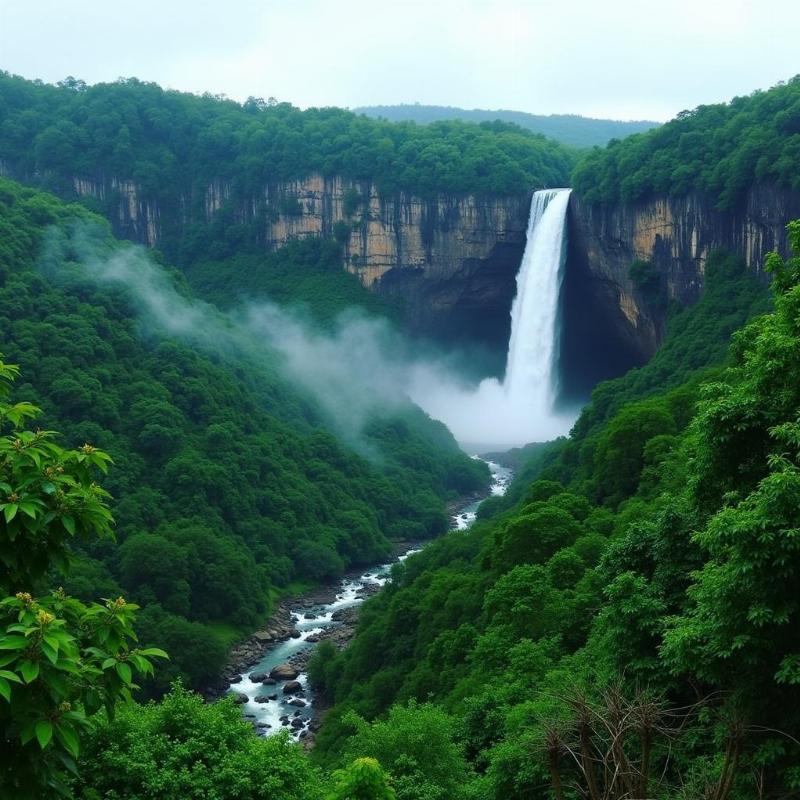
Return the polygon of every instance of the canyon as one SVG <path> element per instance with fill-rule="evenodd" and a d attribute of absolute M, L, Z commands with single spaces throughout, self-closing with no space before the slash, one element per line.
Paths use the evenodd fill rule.
<path fill-rule="evenodd" d="M 515 278 L 524 249 L 531 193 L 505 196 L 452 195 L 420 196 L 404 192 L 382 193 L 374 182 L 313 174 L 299 180 L 268 182 L 255 194 L 244 198 L 229 180 L 215 179 L 200 189 L 177 188 L 168 196 L 150 195 L 132 180 L 113 176 L 73 177 L 71 184 L 56 187 L 57 192 L 104 212 L 117 235 L 155 248 L 176 240 L 194 225 L 209 225 L 222 218 L 233 224 L 254 224 L 259 246 L 271 252 L 300 237 L 335 237 L 343 246 L 342 266 L 373 291 L 402 299 L 408 332 L 448 343 L 504 354 L 510 331 L 509 311 L 515 291 Z M 718 210 L 714 198 L 698 193 L 615 205 L 589 205 L 573 192 L 568 210 L 568 252 L 563 293 L 564 336 L 561 343 L 562 370 L 581 374 L 581 383 L 566 389 L 577 398 L 596 382 L 649 359 L 663 339 L 669 303 L 691 304 L 702 292 L 706 259 L 713 250 L 724 249 L 739 255 L 754 272 L 763 273 L 763 253 L 775 249 L 787 255 L 786 222 L 800 216 L 800 191 L 766 184 L 753 186 L 733 209 Z M 648 266 L 657 286 L 643 287 L 630 273 L 634 261 Z M 11 164 L 0 162 L 0 174 L 40 184 L 43 176 L 21 175 Z"/>

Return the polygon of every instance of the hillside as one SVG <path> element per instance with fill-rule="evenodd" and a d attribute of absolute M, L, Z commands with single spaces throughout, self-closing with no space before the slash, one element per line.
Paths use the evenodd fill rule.
<path fill-rule="evenodd" d="M 142 227 L 159 227 L 159 247 L 173 263 L 183 265 L 208 255 L 217 257 L 265 247 L 267 223 L 295 217 L 303 212 L 303 199 L 287 183 L 313 175 L 371 181 L 383 197 L 402 190 L 423 198 L 449 194 L 526 194 L 531 187 L 564 185 L 576 160 L 570 149 L 525 130 L 507 126 L 496 130 L 453 120 L 428 126 L 382 122 L 338 108 L 314 108 L 303 111 L 287 103 L 273 104 L 253 97 L 242 105 L 227 99 L 176 92 L 134 79 L 90 86 L 71 78 L 54 87 L 0 72 L 0 172 L 68 199 L 79 199 L 116 223 L 121 215 L 133 215 Z M 363 201 L 356 195 L 348 198 L 351 217 Z M 140 241 L 154 243 L 145 230 Z"/>
<path fill-rule="evenodd" d="M 412 121 L 423 125 L 446 120 L 458 120 L 475 123 L 490 123 L 485 127 L 492 128 L 491 123 L 498 121 L 511 124 L 547 137 L 569 147 L 582 148 L 605 145 L 612 139 L 621 138 L 657 127 L 659 123 L 651 121 L 626 121 L 599 119 L 570 114 L 541 115 L 511 110 L 490 110 L 474 109 L 470 110 L 454 107 L 416 104 L 407 104 L 358 107 L 352 110 L 357 113 L 394 122 Z"/>
<path fill-rule="evenodd" d="M 51 196 L 0 180 L 0 334 L 6 359 L 21 366 L 24 378 L 15 392 L 44 409 L 43 427 L 64 431 L 68 444 L 101 446 L 115 460 L 106 485 L 113 495 L 118 547 L 107 542 L 79 547 L 80 555 L 63 586 L 80 597 L 125 595 L 145 606 L 139 622 L 142 636 L 170 650 L 173 661 L 157 677 L 160 688 L 180 673 L 195 687 L 216 676 L 231 640 L 263 620 L 275 595 L 293 582 L 332 579 L 353 564 L 369 563 L 388 553 L 391 538 L 429 537 L 445 529 L 444 501 L 482 485 L 486 474 L 460 452 L 447 430 L 401 399 L 385 413 L 377 413 L 366 395 L 358 453 L 335 435 L 337 423 L 308 387 L 289 380 L 278 353 L 259 343 L 258 334 L 193 299 L 179 273 L 149 262 L 146 255 L 111 239 L 105 223 L 79 206 L 64 204 Z M 351 275 L 308 267 L 315 293 L 299 285 L 324 330 L 332 330 L 336 311 L 370 298 Z M 93 279 L 92 269 L 117 257 L 131 259 L 135 282 L 128 285 Z M 172 317 L 202 319 L 204 331 L 173 329 L 147 303 L 167 303 Z M 155 281 L 155 299 L 139 287 L 149 279 Z M 292 281 L 283 280 L 290 298 Z"/>
<path fill-rule="evenodd" d="M 642 200 L 654 195 L 679 196 L 696 190 L 711 195 L 720 209 L 731 211 L 754 184 L 764 183 L 800 189 L 800 76 L 770 89 L 735 98 L 728 103 L 702 106 L 681 114 L 677 118 L 655 130 L 633 136 L 587 154 L 574 169 L 572 184 L 576 191 L 589 204 L 604 204 Z"/>
<path fill-rule="evenodd" d="M 698 305 L 676 318 L 663 349 L 648 366 L 597 389 L 569 438 L 534 451 L 505 498 L 488 501 L 468 534 L 452 533 L 397 569 L 393 584 L 365 607 L 355 642 L 341 654 L 321 650 L 312 668 L 313 679 L 336 700 L 313 754 L 325 765 L 373 755 L 396 776 L 400 799 L 414 797 L 412 786 L 435 797 L 508 799 L 568 796 L 567 785 L 590 797 L 789 797 L 797 781 L 797 586 L 796 505 L 798 453 L 793 437 L 799 399 L 797 358 L 800 258 L 786 263 L 773 254 L 775 310 L 735 331 L 726 357 L 723 346 L 733 329 L 768 307 L 763 290 L 735 259 L 717 257 L 711 267 L 708 292 Z M 424 749 L 447 753 L 446 767 L 429 763 Z M 800 253 L 800 223 L 793 223 L 791 238 Z M 419 729 L 426 730 L 425 748 L 414 749 Z"/>

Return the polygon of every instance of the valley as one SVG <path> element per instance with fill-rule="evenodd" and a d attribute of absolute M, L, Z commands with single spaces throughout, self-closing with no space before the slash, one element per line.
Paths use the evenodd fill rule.
<path fill-rule="evenodd" d="M 437 105 L 362 105 L 367 112 L 185 92 L 136 78 L 48 83 L 1 72 L 0 77 L 0 683 L 0 798 L 102 800 L 790 800 L 800 788 L 800 605 L 800 432 L 800 78 L 684 112 L 661 124 L 534 114 L 469 121 L 469 112 Z"/>

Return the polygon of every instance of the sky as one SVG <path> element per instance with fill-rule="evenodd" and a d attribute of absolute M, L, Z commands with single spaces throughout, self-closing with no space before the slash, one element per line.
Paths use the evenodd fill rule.
<path fill-rule="evenodd" d="M 34 0 L 0 0 L 0 69 L 52 83 L 71 75 L 90 83 L 135 77 L 179 90 L 223 94 L 241 101 L 249 96 L 272 97 L 304 107 L 334 105 L 347 107 L 414 102 L 472 108 L 511 109 L 539 113 L 573 113 L 604 118 L 666 120 L 682 110 L 767 88 L 800 72 L 800 2 L 796 0 L 662 0 L 658 2 L 563 0 L 368 0 L 227 0 L 223 3 L 181 0 Z"/>

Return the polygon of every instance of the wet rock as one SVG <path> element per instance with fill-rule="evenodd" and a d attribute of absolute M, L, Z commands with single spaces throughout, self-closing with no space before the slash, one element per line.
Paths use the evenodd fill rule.
<path fill-rule="evenodd" d="M 320 641 L 320 637 L 317 635 L 311 635 L 307 637 L 306 641 L 309 643 L 317 643 Z"/>
<path fill-rule="evenodd" d="M 247 694 L 239 692 L 233 692 L 232 694 L 234 699 L 234 703 L 238 705 L 244 704 L 248 702 L 249 698 Z"/>
<path fill-rule="evenodd" d="M 304 619 L 307 620 L 311 620 L 315 619 L 315 614 L 310 612 L 304 614 Z"/>
<path fill-rule="evenodd" d="M 252 682 L 257 683 L 264 682 L 268 677 L 268 672 L 252 672 L 249 677 Z"/>
<path fill-rule="evenodd" d="M 272 698 L 262 694 L 259 694 L 254 698 L 254 702 L 261 704 L 263 704 L 269 702 Z"/>
<path fill-rule="evenodd" d="M 282 664 L 273 668 L 269 673 L 269 677 L 277 681 L 292 680 L 296 679 L 299 673 L 296 669 L 289 664 Z"/>
<path fill-rule="evenodd" d="M 305 725 L 303 720 L 301 719 L 294 719 L 291 724 L 291 727 L 295 729 L 296 730 L 301 730 Z"/>
<path fill-rule="evenodd" d="M 295 639 L 300 638 L 302 634 L 299 630 L 295 629 L 293 629 L 289 634 L 291 638 Z"/>
<path fill-rule="evenodd" d="M 289 701 L 288 704 L 299 708 L 303 708 L 307 705 L 305 701 L 298 698 L 296 698 Z"/>
<path fill-rule="evenodd" d="M 286 683 L 283 688 L 283 694 L 293 694 L 298 691 L 302 690 L 302 685 L 299 681 L 293 680 Z"/>

